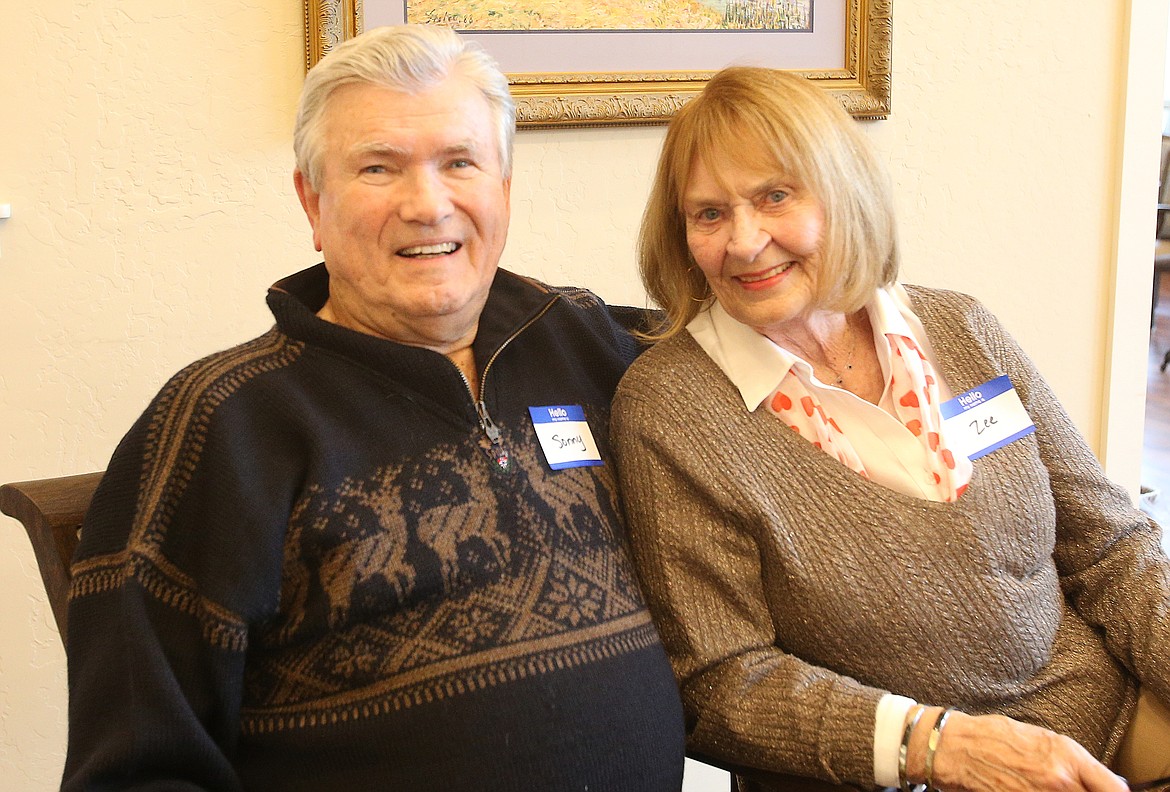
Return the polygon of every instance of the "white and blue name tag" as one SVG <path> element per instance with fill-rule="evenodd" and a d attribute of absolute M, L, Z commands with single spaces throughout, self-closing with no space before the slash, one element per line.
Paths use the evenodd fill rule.
<path fill-rule="evenodd" d="M 955 397 L 940 406 L 947 440 L 952 450 L 966 454 L 971 460 L 975 460 L 1035 431 L 1035 427 L 1022 404 L 1007 375 L 1003 375 Z"/>
<path fill-rule="evenodd" d="M 600 454 L 590 429 L 586 421 L 582 407 L 578 405 L 528 407 L 536 434 L 550 467 L 555 470 L 574 467 L 603 465 Z"/>

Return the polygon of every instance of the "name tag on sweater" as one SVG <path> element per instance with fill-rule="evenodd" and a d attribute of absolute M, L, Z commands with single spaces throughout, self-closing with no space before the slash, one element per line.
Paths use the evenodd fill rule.
<path fill-rule="evenodd" d="M 963 452 L 973 461 L 1033 432 L 1035 428 L 1007 375 L 1003 375 L 955 397 L 940 406 L 947 440 L 954 450 Z"/>
<path fill-rule="evenodd" d="M 537 437 L 550 467 L 555 470 L 584 466 L 596 466 L 604 464 L 580 405 L 528 407 Z"/>

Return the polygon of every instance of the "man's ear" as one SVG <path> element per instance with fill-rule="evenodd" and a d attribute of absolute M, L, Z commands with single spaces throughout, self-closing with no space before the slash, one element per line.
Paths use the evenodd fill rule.
<path fill-rule="evenodd" d="M 293 175 L 295 188 L 302 206 L 313 230 L 313 241 L 317 251 L 322 251 L 321 238 L 319 228 L 320 211 L 319 207 L 320 195 L 309 183 L 307 178 L 299 169 L 295 169 Z"/>

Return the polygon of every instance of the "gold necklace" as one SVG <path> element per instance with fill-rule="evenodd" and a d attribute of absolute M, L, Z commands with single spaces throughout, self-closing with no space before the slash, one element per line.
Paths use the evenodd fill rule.
<path fill-rule="evenodd" d="M 847 317 L 846 332 L 852 332 L 852 337 L 849 351 L 844 368 L 840 369 L 830 364 L 826 358 L 826 366 L 832 371 L 836 378 L 833 384 L 840 387 L 843 384 L 845 373 L 853 369 L 853 360 L 856 350 L 857 340 L 857 336 L 856 332 L 851 331 Z"/>
<path fill-rule="evenodd" d="M 832 386 L 842 386 L 845 377 L 845 373 L 851 371 L 854 367 L 854 359 L 857 343 L 857 333 L 851 329 L 850 317 L 846 314 L 846 333 L 852 333 L 849 350 L 844 367 L 840 369 L 830 363 L 827 356 L 823 357 L 823 367 L 828 369 L 834 376 L 832 381 L 821 379 L 821 381 Z M 814 375 L 818 367 L 812 363 L 813 357 L 804 350 L 803 345 L 791 338 L 779 340 L 772 337 L 773 342 L 794 353 L 813 369 Z"/>

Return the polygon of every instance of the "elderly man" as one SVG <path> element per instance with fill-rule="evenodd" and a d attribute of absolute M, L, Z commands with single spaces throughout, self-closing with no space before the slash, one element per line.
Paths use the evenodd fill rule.
<path fill-rule="evenodd" d="M 307 75 L 296 125 L 296 187 L 325 263 L 278 282 L 268 295 L 277 326 L 258 339 L 197 362 L 172 378 L 121 443 L 94 500 L 75 563 L 69 634 L 70 730 L 64 789 L 365 790 L 679 790 L 683 763 L 682 715 L 671 671 L 625 557 L 607 433 L 608 400 L 637 348 L 625 330 L 591 293 L 550 288 L 497 268 L 508 226 L 513 108 L 505 79 L 482 51 L 442 28 L 408 26 L 374 30 L 338 47 Z"/>

